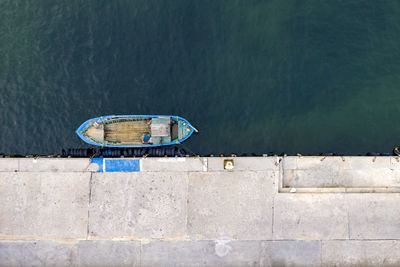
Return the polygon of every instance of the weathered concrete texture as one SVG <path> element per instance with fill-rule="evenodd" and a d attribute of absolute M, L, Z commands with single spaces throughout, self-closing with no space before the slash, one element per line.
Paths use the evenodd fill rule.
<path fill-rule="evenodd" d="M 391 157 L 390 161 L 391 165 L 391 167 L 390 165 L 391 169 L 395 170 L 399 170 L 400 168 L 400 157 L 396 156 L 397 157 Z"/>
<path fill-rule="evenodd" d="M 197 157 L 192 158 L 148 158 L 142 159 L 142 171 L 149 172 L 177 172 L 194 171 L 192 172 L 201 171 L 206 171 L 207 169 L 206 163 L 203 158 Z"/>
<path fill-rule="evenodd" d="M 262 243 L 262 249 L 260 259 L 260 266 L 321 266 L 321 241 L 266 241 Z"/>
<path fill-rule="evenodd" d="M 272 235 L 272 201 L 274 189 L 274 183 L 275 173 L 270 171 L 258 172 L 233 172 L 207 173 L 191 173 L 189 177 L 188 212 L 188 227 L 189 235 L 200 238 L 213 239 L 223 236 L 228 236 L 235 239 L 250 240 L 260 240 L 271 239 Z"/>
<path fill-rule="evenodd" d="M 89 158 L 28 158 L 24 158 L 20 159 L 16 159 L 19 163 L 19 171 L 22 172 L 80 172 L 97 171 L 97 165 L 91 164 Z"/>
<path fill-rule="evenodd" d="M 65 243 L 67 242 L 41 241 L 0 241 L 0 266 L 91 266 L 140 266 L 140 242 L 110 241 L 84 241 Z"/>
<path fill-rule="evenodd" d="M 18 159 L 8 158 L 1 158 L 0 161 L 0 172 L 14 172 L 19 170 L 19 161 Z"/>
<path fill-rule="evenodd" d="M 400 194 L 350 194 L 346 195 L 349 213 L 349 228 L 350 239 L 400 239 L 400 214 L 399 210 Z"/>
<path fill-rule="evenodd" d="M 352 170 L 345 169 L 343 170 L 332 171 L 320 170 L 316 171 L 314 170 L 290 170 L 284 173 L 283 187 L 299 188 L 306 187 L 304 188 L 315 187 L 388 187 L 400 187 L 400 180 L 398 175 L 395 175 L 393 171 L 389 169 Z"/>
<path fill-rule="evenodd" d="M 76 265 L 81 266 L 140 266 L 140 255 L 141 243 L 133 241 L 80 241 L 77 245 L 77 256 L 75 260 Z"/>
<path fill-rule="evenodd" d="M 275 197 L 274 204 L 274 239 L 315 239 L 319 240 L 340 239 L 400 239 L 400 213 L 397 212 L 400 201 L 400 194 L 279 194 Z"/>
<path fill-rule="evenodd" d="M 150 173 L 144 175 L 140 173 L 99 173 L 93 174 L 92 181 L 90 209 L 89 214 L 89 233 L 91 238 L 120 238 L 124 237 L 135 238 L 174 238 L 181 237 L 186 235 L 187 197 L 188 174 L 184 172 L 164 172 Z"/>
<path fill-rule="evenodd" d="M 276 157 L 232 157 L 228 158 L 222 157 L 207 157 L 208 165 L 208 171 L 224 171 L 224 159 L 232 159 L 234 162 L 234 169 L 231 171 L 265 171 L 272 170 L 276 171 L 280 168 L 278 164 L 280 158 Z"/>
<path fill-rule="evenodd" d="M 400 171 L 392 168 L 397 168 L 397 158 L 389 157 L 284 157 L 282 164 L 282 175 L 283 179 L 282 184 L 283 189 L 288 188 L 309 189 L 301 192 L 309 192 L 311 188 L 331 188 L 330 192 L 362 192 L 366 191 L 373 192 L 400 192 Z M 317 192 L 323 191 L 314 190 Z M 337 190 L 341 188 L 344 190 Z"/>
<path fill-rule="evenodd" d="M 89 185 L 90 173 L 50 173 L 43 172 L 39 173 L 0 173 L 0 195 L 1 199 L 0 212 L 0 235 L 4 238 L 82 238 L 86 238 L 87 218 L 87 207 L 89 196 Z"/>
<path fill-rule="evenodd" d="M 343 195 L 339 194 L 277 194 L 274 200 L 274 215 L 273 236 L 274 240 L 287 239 L 291 240 L 296 239 L 314 239 L 319 240 L 340 239 L 344 239 L 348 238 L 348 220 L 346 203 Z"/>
<path fill-rule="evenodd" d="M 214 266 L 259 266 L 260 248 L 260 242 L 254 241 L 234 241 L 232 242 L 228 239 L 221 239 L 214 241 L 182 242 L 152 242 L 148 244 L 143 244 L 142 249 L 141 266 Z"/>
<path fill-rule="evenodd" d="M 63 243 L 48 241 L 41 241 L 0 241 L 0 266 L 8 267 L 11 266 L 72 266 L 77 253 L 75 242 L 67 243 Z"/>
<path fill-rule="evenodd" d="M 321 257 L 323 266 L 372 266 L 370 267 L 379 266 L 400 266 L 400 240 L 388 240 L 370 241 L 365 240 L 361 241 L 357 240 L 337 241 L 331 240 L 333 241 L 322 241 L 322 257 Z"/>
<path fill-rule="evenodd" d="M 41 266 L 46 265 L 69 266 L 158 266 L 338 266 L 400 266 L 400 215 L 399 211 L 400 193 L 395 193 L 400 187 L 400 159 L 395 157 L 262 157 L 256 158 L 234 158 L 234 170 L 223 170 L 223 158 L 163 158 L 141 159 L 142 172 L 98 173 L 88 159 L 36 159 L 0 159 L 0 266 Z M 373 191 L 382 193 L 358 193 Z"/>
<path fill-rule="evenodd" d="M 373 169 L 382 168 L 391 169 L 391 157 L 356 156 L 346 157 L 331 157 L 311 156 L 306 157 L 285 157 L 284 160 L 293 161 L 290 166 L 283 164 L 284 168 L 289 167 L 293 169 L 306 170 L 319 170 L 323 169 L 333 171 L 341 169 L 354 169 L 358 170 L 363 169 Z"/>
<path fill-rule="evenodd" d="M 141 243 L 137 241 L 86 241 L 66 242 L 44 241 L 0 241 L 0 266 L 144 266 L 267 266 L 400 266 L 400 240 L 394 240 L 340 240 L 318 241 L 232 241 L 228 239 L 219 239 L 212 241 L 158 241 L 147 243 Z"/>

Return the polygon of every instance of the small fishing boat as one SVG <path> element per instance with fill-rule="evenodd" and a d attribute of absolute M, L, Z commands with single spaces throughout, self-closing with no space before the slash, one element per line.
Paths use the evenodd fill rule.
<path fill-rule="evenodd" d="M 91 119 L 83 123 L 76 131 L 76 132 L 83 141 L 93 145 L 105 147 L 147 147 L 164 146 L 178 144 L 189 138 L 193 133 L 198 131 L 185 119 L 178 116 L 139 115 L 111 115 Z"/>

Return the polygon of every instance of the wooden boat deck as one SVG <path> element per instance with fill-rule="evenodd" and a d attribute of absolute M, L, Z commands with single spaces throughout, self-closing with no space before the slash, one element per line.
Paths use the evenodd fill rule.
<path fill-rule="evenodd" d="M 116 143 L 117 144 L 138 145 L 142 144 L 142 138 L 145 133 L 150 133 L 150 128 L 146 120 L 135 120 L 131 121 L 126 121 L 108 124 L 107 122 L 104 126 L 104 140 L 108 142 Z"/>
<path fill-rule="evenodd" d="M 97 142 L 103 142 L 104 138 L 104 133 L 102 125 L 101 127 L 89 127 L 85 133 L 86 136 L 93 140 Z"/>

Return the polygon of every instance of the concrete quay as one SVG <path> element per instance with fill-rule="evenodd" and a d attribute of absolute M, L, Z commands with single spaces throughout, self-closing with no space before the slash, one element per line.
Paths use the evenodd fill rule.
<path fill-rule="evenodd" d="M 233 158 L 207 157 L 189 158 L 90 159 L 42 158 L 0 158 L 0 266 L 294 266 L 400 266 L 400 157 L 237 157 Z M 234 159 L 233 170 L 224 170 L 224 159 Z"/>

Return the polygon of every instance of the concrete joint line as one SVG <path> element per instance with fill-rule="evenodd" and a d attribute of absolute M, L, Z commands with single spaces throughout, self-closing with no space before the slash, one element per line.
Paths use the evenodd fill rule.
<path fill-rule="evenodd" d="M 272 200 L 272 216 L 271 229 L 272 234 L 271 236 L 273 240 L 274 238 L 274 223 L 275 219 L 274 212 L 275 198 L 273 195 Z"/>
<path fill-rule="evenodd" d="M 189 197 L 189 189 L 190 177 L 190 173 L 188 170 L 186 177 L 186 196 L 185 207 L 186 205 L 185 223 L 184 228 L 185 226 L 185 232 L 187 236 L 188 234 L 188 217 L 189 209 L 188 205 Z"/>
<path fill-rule="evenodd" d="M 337 193 L 339 194 L 352 193 L 400 193 L 400 187 L 310 187 L 296 188 L 292 188 L 286 187 L 288 188 L 280 188 L 278 193 L 298 193 L 302 194 L 319 193 Z"/>
<path fill-rule="evenodd" d="M 351 240 L 351 229 L 350 218 L 350 214 L 348 202 L 348 197 L 344 197 L 347 213 L 346 212 L 347 216 L 347 239 Z"/>
<path fill-rule="evenodd" d="M 88 204 L 88 208 L 87 225 L 87 231 L 86 240 L 90 239 L 89 238 L 90 233 L 89 231 L 90 215 L 90 210 L 92 194 L 92 186 L 93 172 L 91 172 L 89 182 L 89 187 Z"/>

